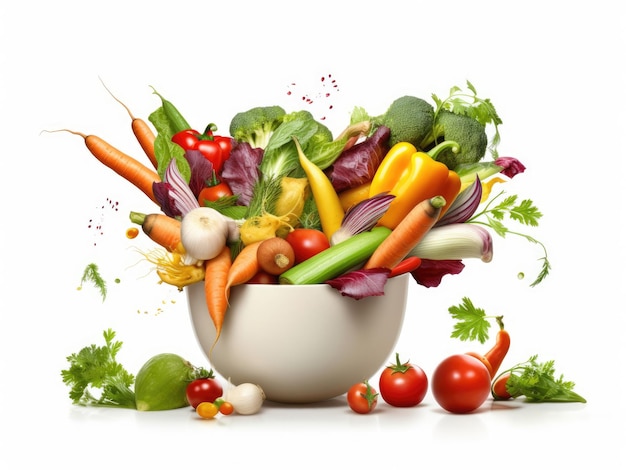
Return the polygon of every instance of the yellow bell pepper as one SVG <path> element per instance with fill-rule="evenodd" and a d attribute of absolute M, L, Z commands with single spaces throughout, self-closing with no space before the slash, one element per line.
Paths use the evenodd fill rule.
<path fill-rule="evenodd" d="M 400 142 L 392 147 L 381 163 L 372 181 L 370 188 L 370 197 L 383 192 L 388 192 L 396 196 L 378 224 L 393 229 L 403 219 L 410 210 L 422 201 L 437 196 L 443 196 L 447 202 L 441 213 L 442 216 L 459 193 L 461 182 L 457 173 L 448 169 L 446 165 L 437 161 L 429 154 L 417 151 L 413 145 L 405 142 Z M 438 147 L 436 151 L 440 151 L 444 147 Z M 455 143 L 446 143 L 447 147 Z"/>

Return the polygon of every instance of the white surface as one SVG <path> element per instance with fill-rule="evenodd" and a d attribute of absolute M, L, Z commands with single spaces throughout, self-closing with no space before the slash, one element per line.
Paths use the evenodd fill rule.
<path fill-rule="evenodd" d="M 0 13 L 3 192 L 1 318 L 2 384 L 0 388 L 1 466 L 14 469 L 54 464 L 70 469 L 166 464 L 211 466 L 266 462 L 280 468 L 310 468 L 341 463 L 411 468 L 432 459 L 434 464 L 481 468 L 505 465 L 509 468 L 587 467 L 624 468 L 623 338 L 624 238 L 623 227 L 624 121 L 620 104 L 623 86 L 624 17 L 616 2 L 525 2 L 522 8 L 498 2 L 325 2 L 233 2 L 151 2 L 140 8 L 131 2 L 107 2 L 98 7 L 62 0 L 55 2 L 4 2 Z M 141 118 L 159 106 L 150 84 L 176 104 L 199 127 L 212 120 L 226 130 L 230 116 L 248 106 L 281 103 L 292 108 L 302 107 L 301 94 L 316 98 L 312 110 L 337 130 L 355 104 L 380 113 L 392 99 L 404 94 L 445 96 L 449 87 L 471 80 L 481 95 L 492 98 L 503 120 L 501 154 L 517 156 L 529 169 L 505 189 L 532 199 L 545 215 L 538 229 L 529 232 L 548 246 L 553 272 L 539 287 L 528 288 L 542 254 L 538 246 L 514 238 L 497 239 L 492 264 L 469 263 L 462 275 L 446 278 L 438 289 L 411 288 L 405 326 L 396 350 L 429 372 L 449 353 L 482 348 L 449 339 L 453 323 L 446 310 L 466 296 L 488 312 L 503 314 L 514 341 L 504 367 L 534 354 L 556 361 L 557 371 L 576 382 L 576 390 L 588 399 L 588 404 L 527 405 L 516 401 L 464 417 L 442 413 L 428 393 L 423 406 L 404 411 L 381 405 L 373 415 L 356 416 L 339 400 L 310 407 L 267 405 L 259 415 L 203 422 L 186 410 L 148 414 L 129 411 L 83 409 L 72 406 L 59 376 L 67 355 L 100 340 L 102 329 L 112 327 L 125 344 L 118 359 L 135 372 L 152 355 L 170 350 L 202 365 L 205 359 L 194 339 L 183 295 L 157 283 L 133 247 L 150 247 L 124 239 L 128 210 L 152 211 L 152 203 L 92 159 L 78 137 L 67 134 L 39 134 L 44 129 L 69 128 L 102 136 L 133 155 L 142 155 L 130 131 L 127 113 L 104 91 L 98 76 Z M 84 266 L 96 261 L 110 286 L 104 304 L 90 287 L 77 291 Z M 340 89 L 323 99 L 320 78 L 332 74 Z M 102 234 L 87 225 L 102 225 Z"/>

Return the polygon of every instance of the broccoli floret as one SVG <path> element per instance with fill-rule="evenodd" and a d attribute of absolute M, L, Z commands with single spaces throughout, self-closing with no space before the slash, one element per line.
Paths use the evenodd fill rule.
<path fill-rule="evenodd" d="M 389 144 L 392 146 L 399 142 L 409 142 L 418 148 L 423 140 L 432 130 L 434 118 L 434 109 L 432 105 L 426 101 L 417 97 L 407 95 L 396 99 L 389 107 L 383 115 L 372 118 L 372 122 L 375 127 L 383 125 L 390 129 L 390 135 Z"/>
<path fill-rule="evenodd" d="M 484 157 L 487 149 L 488 139 L 484 125 L 472 117 L 442 109 L 437 114 L 430 132 L 417 147 L 423 150 L 427 151 L 442 141 L 456 141 L 459 145 L 458 153 L 454 153 L 451 149 L 445 149 L 438 154 L 437 160 L 446 164 L 452 171 L 459 165 L 477 163 Z"/>
<path fill-rule="evenodd" d="M 229 129 L 230 134 L 237 142 L 247 142 L 254 148 L 265 148 L 270 138 L 273 133 L 283 121 L 283 119 L 286 114 L 285 110 L 279 106 L 262 106 L 252 108 L 246 111 L 238 113 L 232 118 Z"/>

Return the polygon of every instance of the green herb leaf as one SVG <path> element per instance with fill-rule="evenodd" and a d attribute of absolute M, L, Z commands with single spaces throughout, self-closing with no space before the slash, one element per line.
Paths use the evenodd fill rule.
<path fill-rule="evenodd" d="M 442 108 L 457 114 L 466 115 L 475 119 L 483 125 L 493 124 L 494 128 L 494 134 L 489 145 L 490 151 L 494 158 L 498 157 L 497 147 L 501 140 L 498 126 L 503 123 L 497 112 L 492 102 L 487 98 L 480 98 L 476 89 L 470 81 L 466 81 L 467 91 L 464 91 L 461 87 L 455 86 L 451 87 L 449 91 L 449 96 L 443 100 L 433 93 L 431 96 L 436 105 L 435 114 Z"/>
<path fill-rule="evenodd" d="M 102 297 L 102 301 L 104 302 L 107 292 L 106 282 L 104 280 L 101 276 L 98 269 L 97 264 L 91 263 L 86 266 L 82 276 L 80 285 L 82 286 L 85 282 L 92 282 L 99 290 Z"/>
<path fill-rule="evenodd" d="M 533 243 L 540 245 L 544 253 L 543 257 L 538 259 L 543 262 L 539 273 L 535 279 L 530 285 L 532 287 L 536 286 L 546 278 L 550 271 L 551 267 L 548 257 L 546 247 L 538 240 L 526 234 L 511 230 L 505 226 L 504 222 L 508 215 L 509 220 L 528 226 L 538 226 L 539 220 L 543 215 L 533 203 L 530 199 L 525 199 L 518 204 L 518 195 L 510 195 L 499 201 L 497 200 L 503 196 L 504 192 L 502 191 L 487 202 L 482 209 L 474 214 L 467 222 L 487 226 L 491 228 L 500 236 L 504 238 L 508 234 L 519 236 Z"/>
<path fill-rule="evenodd" d="M 454 326 L 451 338 L 457 338 L 463 341 L 470 340 L 477 340 L 483 343 L 489 338 L 488 331 L 490 324 L 483 309 L 475 307 L 472 302 L 468 297 L 464 297 L 461 304 L 457 306 L 453 306 L 448 309 L 450 314 L 458 321 Z"/>
<path fill-rule="evenodd" d="M 90 345 L 67 357 L 70 367 L 61 371 L 63 382 L 71 388 L 69 395 L 73 403 L 83 406 L 118 407 L 125 408 L 136 408 L 134 391 L 130 388 L 134 382 L 134 376 L 125 370 L 123 366 L 116 361 L 116 357 L 122 346 L 122 342 L 114 341 L 115 333 L 112 329 L 103 331 L 105 346 Z"/>
<path fill-rule="evenodd" d="M 535 402 L 577 402 L 586 403 L 586 399 L 573 391 L 575 385 L 574 382 L 564 380 L 563 375 L 556 377 L 555 372 L 554 361 L 550 360 L 542 363 L 537 360 L 538 356 L 534 355 L 529 358 L 526 362 L 518 364 L 507 371 L 502 372 L 502 374 L 511 373 L 506 383 L 506 388 L 512 397 L 516 397 L 525 396 L 528 401 Z"/>

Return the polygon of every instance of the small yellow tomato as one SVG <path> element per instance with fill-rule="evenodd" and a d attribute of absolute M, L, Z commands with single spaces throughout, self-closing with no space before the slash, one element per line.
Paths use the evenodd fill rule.
<path fill-rule="evenodd" d="M 204 419 L 211 419 L 215 417 L 220 409 L 212 402 L 202 402 L 196 407 L 196 411 L 199 416 Z"/>

